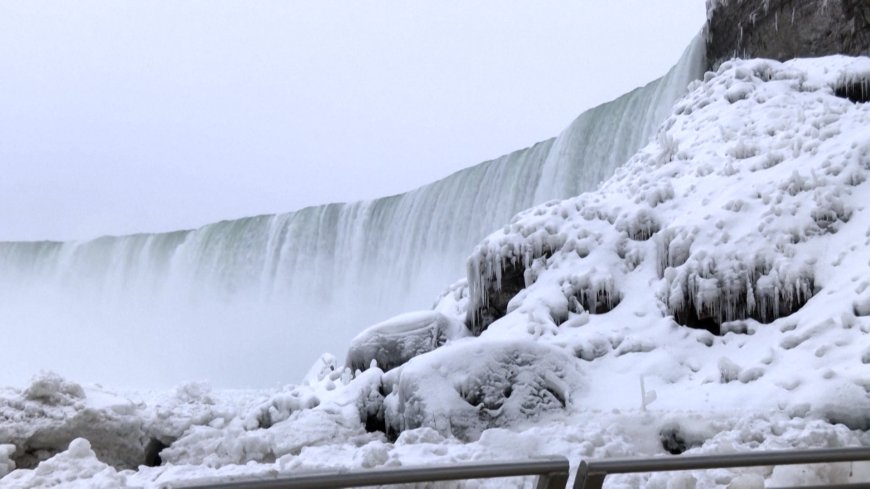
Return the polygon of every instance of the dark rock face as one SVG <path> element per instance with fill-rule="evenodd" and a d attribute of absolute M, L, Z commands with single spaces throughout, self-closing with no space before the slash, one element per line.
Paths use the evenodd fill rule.
<path fill-rule="evenodd" d="M 525 279 L 525 269 L 521 262 L 507 262 L 502 264 L 501 280 L 482 280 L 482 295 L 485 300 L 474 300 L 472 305 L 469 309 L 466 321 L 470 328 L 473 335 L 478 336 L 492 323 L 505 315 L 510 301 L 513 297 L 527 286 Z"/>
<path fill-rule="evenodd" d="M 162 465 L 162 460 L 160 456 L 160 453 L 163 449 L 168 448 L 168 445 L 155 438 L 151 438 L 145 448 L 145 456 L 144 465 L 150 467 L 156 467 Z"/>
<path fill-rule="evenodd" d="M 715 68 L 724 61 L 733 57 L 745 58 L 758 57 L 775 59 L 781 61 L 798 57 L 816 57 L 834 54 L 859 55 L 870 55 L 870 3 L 866 0 L 770 0 L 762 1 L 746 0 L 729 0 L 727 4 L 714 7 L 708 14 L 707 60 L 710 68 Z"/>

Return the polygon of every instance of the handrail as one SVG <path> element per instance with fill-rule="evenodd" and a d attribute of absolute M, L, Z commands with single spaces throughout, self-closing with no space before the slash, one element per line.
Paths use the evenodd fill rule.
<path fill-rule="evenodd" d="M 538 476 L 537 489 L 560 489 L 566 487 L 570 474 L 569 461 L 564 458 L 554 458 L 486 463 L 468 463 L 443 466 L 401 467 L 391 469 L 349 472 L 309 474 L 264 480 L 242 480 L 230 482 L 208 481 L 189 481 L 177 484 L 162 484 L 161 489 L 334 489 L 348 487 L 522 476 Z M 618 474 L 779 465 L 870 461 L 870 447 L 776 451 L 764 451 L 711 455 L 590 460 L 581 461 L 577 470 L 573 489 L 602 489 L 606 475 Z M 799 489 L 826 487 L 830 489 L 870 489 L 870 482 L 839 485 L 805 487 Z"/>
<path fill-rule="evenodd" d="M 749 452 L 745 453 L 651 458 L 634 458 L 581 461 L 573 489 L 601 489 L 606 476 L 610 474 L 619 474 L 649 472 L 678 471 L 703 469 L 822 463 L 861 461 L 870 461 L 870 447 L 861 447 L 857 448 L 847 448 Z M 838 487 L 861 488 L 870 487 L 869 483 L 860 485 L 852 484 Z"/>
<path fill-rule="evenodd" d="M 570 466 L 568 460 L 562 457 L 544 459 L 511 461 L 492 463 L 469 463 L 444 466 L 401 467 L 392 469 L 337 473 L 312 474 L 268 480 L 254 480 L 217 483 L 202 482 L 191 484 L 186 483 L 177 485 L 171 484 L 160 486 L 164 489 L 188 489 L 201 488 L 230 489 L 331 489 L 349 487 L 425 482 L 523 476 L 538 476 L 537 489 L 564 489 L 568 483 Z"/>

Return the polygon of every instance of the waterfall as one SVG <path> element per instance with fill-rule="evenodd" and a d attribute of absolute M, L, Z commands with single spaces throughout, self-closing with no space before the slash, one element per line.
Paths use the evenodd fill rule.
<path fill-rule="evenodd" d="M 429 307 L 442 289 L 463 275 L 465 258 L 479 239 L 509 221 L 516 212 L 546 200 L 571 196 L 593 188 L 650 139 L 688 83 L 704 73 L 704 40 L 699 34 L 667 75 L 616 99 L 581 114 L 560 136 L 452 174 L 441 180 L 406 193 L 368 201 L 310 207 L 286 214 L 266 215 L 210 224 L 195 230 L 101 238 L 74 242 L 0 242 L 0 322 L 3 326 L 5 367 L 0 374 L 0 385 L 21 384 L 39 368 L 51 368 L 76 379 L 136 387 L 163 387 L 187 380 L 209 379 L 219 386 L 260 386 L 299 381 L 304 371 L 326 350 L 342 356 L 347 341 L 364 327 L 400 312 Z"/>

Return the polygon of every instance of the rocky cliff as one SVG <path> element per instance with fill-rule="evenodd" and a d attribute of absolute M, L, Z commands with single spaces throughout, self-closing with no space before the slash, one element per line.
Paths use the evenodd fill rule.
<path fill-rule="evenodd" d="M 859 55 L 870 55 L 870 0 L 708 0 L 707 45 L 708 68 L 716 68 L 722 61 L 735 57 L 743 58 L 764 57 L 782 61 L 799 57 L 815 57 L 836 54 Z"/>

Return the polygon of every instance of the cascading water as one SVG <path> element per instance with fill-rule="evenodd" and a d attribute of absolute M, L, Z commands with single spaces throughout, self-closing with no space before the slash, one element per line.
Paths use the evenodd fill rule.
<path fill-rule="evenodd" d="M 402 311 L 427 308 L 445 286 L 463 275 L 465 258 L 479 238 L 508 221 L 518 211 L 547 200 L 575 195 L 596 185 L 648 141 L 690 81 L 704 73 L 704 40 L 699 34 L 667 76 L 582 114 L 558 137 L 475 166 L 405 194 L 361 202 L 310 207 L 295 212 L 213 223 L 196 230 L 102 238 L 83 242 L 0 242 L 0 323 L 3 327 L 4 369 L 0 370 L 0 385 L 22 383 L 39 368 L 51 368 L 74 378 L 126 386 L 161 387 L 187 380 L 208 379 L 221 386 L 259 386 L 297 381 L 324 350 L 341 353 L 350 338 L 364 327 Z"/>

